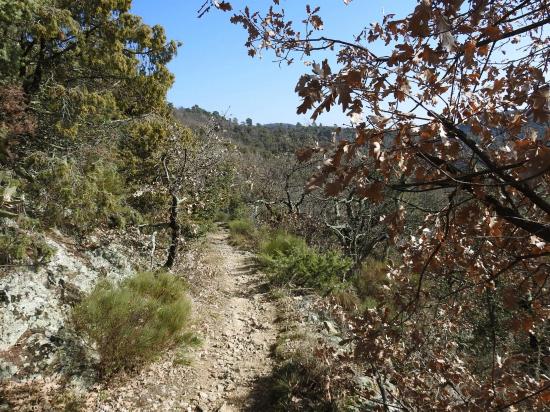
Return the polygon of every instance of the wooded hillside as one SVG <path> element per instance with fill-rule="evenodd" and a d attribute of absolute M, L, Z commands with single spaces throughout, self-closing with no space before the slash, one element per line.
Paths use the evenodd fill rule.
<path fill-rule="evenodd" d="M 380 21 L 358 28 L 354 38 L 325 37 L 323 8 L 303 4 L 303 19 L 290 21 L 283 2 L 272 0 L 234 9 L 230 1 L 199 0 L 197 17 L 208 19 L 211 12 L 225 12 L 248 36 L 244 46 L 250 57 L 266 55 L 285 65 L 308 59 L 307 69 L 294 86 L 301 103 L 295 112 L 311 116 L 311 125 L 241 121 L 197 107 L 179 108 L 166 100 L 175 76 L 167 68 L 181 45 L 167 38 L 163 27 L 149 25 L 131 11 L 132 0 L 0 0 L 0 303 L 4 314 L 0 344 L 4 408 L 52 410 L 76 406 L 92 410 L 103 401 L 89 394 L 99 385 L 111 393 L 162 357 L 201 343 L 190 300 L 205 306 L 197 311 L 216 327 L 201 330 L 209 339 L 199 359 L 206 360 L 209 348 L 223 358 L 224 330 L 210 312 L 237 310 L 240 317 L 255 314 L 236 330 L 268 339 L 245 347 L 269 377 L 250 374 L 242 405 L 268 405 L 275 410 L 487 411 L 548 410 L 550 402 L 550 6 L 547 0 L 418 0 L 404 16 L 387 15 Z M 217 395 L 202 393 L 191 404 L 200 409 L 205 398 L 222 411 L 218 371 L 205 372 Z M 314 124 L 329 110 L 340 110 L 350 122 L 340 127 Z M 219 259 L 206 271 L 204 260 Z M 225 312 L 218 319 L 235 320 Z M 257 302 L 270 309 L 264 314 Z"/>

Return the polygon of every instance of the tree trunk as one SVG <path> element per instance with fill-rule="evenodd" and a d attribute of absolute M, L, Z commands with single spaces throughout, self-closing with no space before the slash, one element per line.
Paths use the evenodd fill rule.
<path fill-rule="evenodd" d="M 180 226 L 178 222 L 178 199 L 175 194 L 171 194 L 172 199 L 170 211 L 170 219 L 169 226 L 171 230 L 171 241 L 169 249 L 168 254 L 167 260 L 164 266 L 169 269 L 172 268 L 176 260 L 179 243 L 180 233 Z"/>

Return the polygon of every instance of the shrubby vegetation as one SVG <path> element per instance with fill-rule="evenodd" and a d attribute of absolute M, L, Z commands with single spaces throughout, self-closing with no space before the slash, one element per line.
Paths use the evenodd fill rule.
<path fill-rule="evenodd" d="M 260 261 L 271 275 L 272 282 L 276 285 L 281 286 L 285 285 L 294 288 L 318 289 L 322 291 L 330 291 L 345 282 L 345 277 L 351 266 L 351 260 L 334 251 L 327 251 L 322 253 L 307 245 L 305 241 L 294 236 L 282 233 L 275 233 L 272 238 L 263 242 L 260 247 Z"/>
<path fill-rule="evenodd" d="M 185 284 L 180 278 L 168 273 L 140 272 L 117 285 L 105 281 L 97 285 L 93 291 L 74 308 L 72 317 L 75 328 L 93 342 L 99 354 L 101 371 L 108 374 L 124 369 L 131 369 L 156 359 L 163 351 L 183 342 L 187 335 L 186 327 L 190 316 L 190 303 L 187 297 Z"/>
<path fill-rule="evenodd" d="M 10 265 L 23 264 L 36 265 L 48 262 L 55 250 L 45 242 L 42 236 L 14 227 L 2 227 L 0 230 L 0 265 Z"/>
<path fill-rule="evenodd" d="M 166 67 L 178 49 L 159 26 L 150 27 L 130 12 L 131 0 L 49 1 L 0 2 L 0 218 L 6 223 L 0 232 L 0 263 L 44 262 L 50 253 L 40 234 L 54 227 L 76 238 L 139 223 L 141 236 L 156 235 L 165 252 L 155 265 L 173 269 L 184 240 L 202 233 L 216 216 L 227 219 L 234 244 L 257 251 L 274 284 L 332 295 L 337 313 L 348 319 L 350 350 L 344 354 L 327 348 L 323 359 L 331 365 L 324 372 L 338 374 L 339 360 L 346 357 L 362 367 L 378 385 L 378 393 L 366 387 L 356 395 L 374 401 L 384 410 L 468 410 L 545 409 L 549 388 L 549 222 L 548 135 L 549 110 L 547 4 L 543 1 L 421 1 L 403 19 L 390 15 L 362 31 L 351 41 L 322 37 L 321 9 L 306 7 L 305 32 L 287 21 L 278 0 L 265 14 L 245 8 L 231 19 L 249 32 L 246 47 L 252 57 L 271 48 L 280 62 L 307 55 L 313 72 L 302 75 L 295 89 L 302 100 L 297 113 L 312 112 L 312 119 L 337 106 L 353 119 L 353 127 L 342 130 L 318 126 L 254 125 L 252 118 L 243 123 L 198 108 L 174 109 L 165 99 L 174 79 Z M 153 359 L 158 348 L 176 343 L 190 311 L 177 279 L 166 273 L 142 273 L 120 285 L 102 284 L 75 309 L 74 323 L 97 344 L 106 373 Z M 291 385 L 318 382 L 298 376 L 313 360 L 279 370 Z M 316 51 L 336 51 L 336 66 L 333 59 L 314 60 Z M 205 0 L 204 4 L 230 11 L 231 3 Z M 378 46 L 387 51 L 378 57 Z"/>
<path fill-rule="evenodd" d="M 56 227 L 66 229 L 76 233 L 87 233 L 94 229 L 98 223 L 113 227 L 123 227 L 128 223 L 139 223 L 140 215 L 138 211 L 128 206 L 127 201 L 129 195 L 128 186 L 123 176 L 115 166 L 106 164 L 100 160 L 91 164 L 78 165 L 73 159 L 50 159 L 45 156 L 33 158 L 31 167 L 39 170 L 34 179 L 27 187 L 27 192 L 34 198 L 41 200 L 34 205 L 34 213 L 39 216 L 42 227 Z"/>
<path fill-rule="evenodd" d="M 239 219 L 228 222 L 231 242 L 236 246 L 255 251 L 258 255 L 258 262 L 269 275 L 271 285 L 276 290 L 279 286 L 295 293 L 318 293 L 330 296 L 352 313 L 360 313 L 363 309 L 375 307 L 384 301 L 382 289 L 389 284 L 387 276 L 387 263 L 371 258 L 364 262 L 359 269 L 354 269 L 353 260 L 339 251 L 335 242 L 333 250 L 320 250 L 307 244 L 302 237 L 264 226 L 258 227 L 247 219 Z"/>
<path fill-rule="evenodd" d="M 176 53 L 178 43 L 167 40 L 162 26 L 148 26 L 138 17 L 130 13 L 131 1 L 106 1 L 68 2 L 52 0 L 45 2 L 12 1 L 0 4 L 1 37 L 0 44 L 0 216 L 17 220 L 22 216 L 34 219 L 36 233 L 54 227 L 69 235 L 84 236 L 95 230 L 109 230 L 139 224 L 145 236 L 160 229 L 158 247 L 165 246 L 169 268 L 176 262 L 180 236 L 192 236 L 198 231 L 193 228 L 205 226 L 225 204 L 233 170 L 224 141 L 205 123 L 193 130 L 179 124 L 165 95 L 174 81 L 166 66 Z M 22 259 L 21 249 L 10 258 Z"/>
<path fill-rule="evenodd" d="M 163 267 L 174 270 L 185 241 L 203 235 L 218 212 L 228 204 L 235 172 L 231 157 L 232 146 L 207 123 L 192 129 L 180 124 L 165 96 L 175 80 L 166 66 L 176 54 L 178 43 L 167 39 L 163 27 L 146 25 L 141 18 L 131 13 L 131 0 L 43 1 L 0 1 L 0 265 L 6 270 L 47 263 L 53 252 L 46 240 L 48 236 L 69 240 L 71 247 L 85 252 L 91 237 L 111 240 L 123 237 L 151 256 L 149 269 L 154 271 Z M 94 344 L 101 358 L 100 367 L 105 374 L 136 367 L 150 361 L 184 337 L 190 309 L 183 284 L 174 274 L 163 273 L 140 273 L 119 285 L 103 282 L 74 309 L 73 320 L 78 330 Z M 133 233 L 129 240 L 126 231 Z"/>
<path fill-rule="evenodd" d="M 544 410 L 549 401 L 548 329 L 550 228 L 548 127 L 550 120 L 547 68 L 548 19 L 546 1 L 508 1 L 462 2 L 442 0 L 420 1 L 403 16 L 386 15 L 383 20 L 358 31 L 352 39 L 324 38 L 322 8 L 306 6 L 304 18 L 290 21 L 282 3 L 274 0 L 271 8 L 256 5 L 235 11 L 230 20 L 247 30 L 246 48 L 250 57 L 273 52 L 277 61 L 291 63 L 306 54 L 313 68 L 299 79 L 295 89 L 301 100 L 297 113 L 311 113 L 312 120 L 337 106 L 352 119 L 354 137 L 340 140 L 335 130 L 335 145 L 312 145 L 297 152 L 298 163 L 279 168 L 267 164 L 254 192 L 253 215 L 275 228 L 299 235 L 321 250 L 338 249 L 354 260 L 355 287 L 370 303 L 367 310 L 352 318 L 352 347 L 348 356 L 366 367 L 379 390 L 363 389 L 359 396 L 378 403 L 380 409 Z M 365 272 L 373 257 L 388 269 Z M 205 1 L 205 5 L 232 10 L 231 2 Z M 334 60 L 325 56 L 334 50 Z"/>
<path fill-rule="evenodd" d="M 258 124 L 253 125 L 243 122 L 239 123 L 238 119 L 229 119 L 217 112 L 211 113 L 197 106 L 189 108 L 179 108 L 175 109 L 175 115 L 178 120 L 192 128 L 203 127 L 203 124 L 214 123 L 216 129 L 234 142 L 244 154 L 256 153 L 266 157 L 291 153 L 307 144 L 318 142 L 323 143 L 331 142 L 335 127 L 318 125 L 284 124 L 279 123 L 263 125 Z M 350 129 L 343 129 L 341 137 L 351 137 L 354 132 Z"/>
<path fill-rule="evenodd" d="M 228 226 L 230 235 L 231 243 L 236 246 L 244 249 L 255 250 L 258 246 L 263 236 L 263 235 L 253 222 L 248 219 L 241 218 L 228 221 Z"/>

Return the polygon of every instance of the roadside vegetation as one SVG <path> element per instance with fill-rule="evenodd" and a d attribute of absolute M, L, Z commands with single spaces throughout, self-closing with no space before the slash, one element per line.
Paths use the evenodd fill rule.
<path fill-rule="evenodd" d="M 550 228 L 548 127 L 550 123 L 550 91 L 547 70 L 550 60 L 547 51 L 549 22 L 546 1 L 509 1 L 461 2 L 442 0 L 417 2 L 399 15 L 389 14 L 349 38 L 324 35 L 324 8 L 305 5 L 303 19 L 289 20 L 282 4 L 234 9 L 230 20 L 248 33 L 245 46 L 250 56 L 271 56 L 280 63 L 296 63 L 306 54 L 312 67 L 299 78 L 295 90 L 301 101 L 296 111 L 318 121 L 324 113 L 338 109 L 350 117 L 353 133 L 336 128 L 330 142 L 315 143 L 261 162 L 246 175 L 256 177 L 246 184 L 251 218 L 275 232 L 301 237 L 313 251 L 313 255 L 301 245 L 262 259 L 273 280 L 315 286 L 322 290 L 339 278 L 340 264 L 306 264 L 300 257 L 316 262 L 315 253 L 339 253 L 353 262 L 342 290 L 325 298 L 336 298 L 335 317 L 346 317 L 350 346 L 343 356 L 339 347 L 319 354 L 317 359 L 343 365 L 346 356 L 367 369 L 362 371 L 374 385 L 354 389 L 356 397 L 381 410 L 548 410 L 550 383 L 548 307 L 550 303 L 549 270 Z M 206 1 L 204 5 L 232 11 L 232 2 Z"/>
<path fill-rule="evenodd" d="M 321 292 L 332 292 L 345 282 L 345 277 L 351 266 L 351 260 L 344 257 L 338 252 L 334 251 L 321 252 L 307 245 L 304 240 L 292 235 L 281 233 L 275 233 L 272 238 L 264 242 L 260 246 L 259 260 L 269 274 L 272 283 L 277 286 L 288 286 L 295 290 L 317 290 Z"/>
<path fill-rule="evenodd" d="M 174 108 L 166 99 L 175 77 L 167 70 L 179 47 L 160 26 L 150 26 L 132 12 L 131 0 L 43 1 L 0 1 L 0 269 L 13 275 L 16 268 L 45 266 L 55 253 L 46 239 L 55 232 L 80 254 L 90 250 L 98 237 L 107 242 L 132 232 L 131 241 L 146 258 L 149 267 L 117 285 L 105 280 L 73 308 L 71 322 L 99 354 L 101 372 L 107 376 L 141 367 L 187 339 L 190 305 L 177 269 L 183 251 L 221 219 L 227 224 L 233 245 L 254 252 L 274 291 L 299 302 L 311 299 L 322 305 L 329 337 L 312 339 L 291 326 L 281 337 L 297 343 L 294 349 L 277 348 L 274 395 L 281 409 L 345 409 L 347 400 L 358 401 L 357 410 L 547 410 L 550 400 L 550 178 L 550 109 L 548 5 L 546 0 L 419 1 L 401 16 L 390 14 L 346 39 L 324 37 L 323 9 L 304 4 L 305 16 L 292 22 L 278 0 L 270 8 L 258 3 L 234 11 L 230 1 L 201 0 L 200 16 L 215 10 L 232 11 L 231 21 L 249 33 L 245 45 L 250 57 L 272 55 L 278 62 L 292 64 L 307 55 L 310 65 L 295 87 L 301 102 L 296 113 L 310 115 L 312 123 L 334 108 L 351 118 L 348 128 L 284 124 L 257 125 L 249 118 L 242 122 L 198 108 Z M 13 304 L 5 292 L 0 303 Z"/>
<path fill-rule="evenodd" d="M 72 319 L 75 329 L 92 343 L 100 356 L 100 369 L 102 373 L 108 375 L 121 370 L 131 370 L 154 360 L 168 349 L 184 344 L 189 337 L 186 327 L 189 323 L 191 311 L 190 302 L 186 295 L 185 283 L 180 278 L 168 273 L 140 272 L 116 285 L 106 281 L 101 283 L 73 309 Z"/>
<path fill-rule="evenodd" d="M 252 220 L 244 218 L 238 218 L 231 220 L 227 223 L 230 235 L 230 240 L 232 245 L 246 250 L 252 250 L 254 251 L 258 249 L 260 243 L 266 235 L 263 229 L 257 226 Z"/>
<path fill-rule="evenodd" d="M 178 274 L 181 256 L 193 241 L 210 230 L 217 214 L 225 210 L 231 200 L 231 186 L 235 176 L 234 146 L 209 122 L 193 125 L 183 125 L 165 96 L 175 79 L 166 67 L 176 54 L 179 43 L 168 39 L 162 26 L 150 26 L 131 12 L 132 2 L 95 0 L 81 2 L 16 0 L 0 3 L 0 270 L 17 284 L 19 271 L 29 270 L 48 277 L 47 286 L 55 297 L 66 303 L 65 288 L 70 288 L 70 308 L 51 302 L 57 312 L 72 313 L 66 324 L 71 323 L 99 357 L 98 371 L 105 377 L 124 371 L 134 371 L 158 358 L 165 350 L 192 343 L 187 328 L 191 311 L 185 285 Z M 50 261 L 58 262 L 48 239 L 53 239 L 67 247 L 68 255 L 87 261 L 99 244 L 122 243 L 141 256 L 135 262 L 136 274 L 119 284 L 113 284 L 107 274 L 88 296 L 82 297 L 81 285 L 70 283 L 62 273 L 45 274 Z M 59 338 L 50 345 L 52 360 L 66 342 Z M 2 304 L 18 306 L 9 292 L 2 295 Z M 73 379 L 60 375 L 59 392 Z"/>
<path fill-rule="evenodd" d="M 251 219 L 242 218 L 228 221 L 231 244 L 255 252 L 261 269 L 267 273 L 273 290 L 286 289 L 294 294 L 317 294 L 330 297 L 351 313 L 359 313 L 365 309 L 374 307 L 383 301 L 382 289 L 390 283 L 386 275 L 389 264 L 372 256 L 354 270 L 352 258 L 344 256 L 336 243 L 332 249 L 324 250 L 308 245 L 304 238 L 297 234 L 291 234 L 276 228 L 270 228 L 266 225 L 254 224 Z"/>

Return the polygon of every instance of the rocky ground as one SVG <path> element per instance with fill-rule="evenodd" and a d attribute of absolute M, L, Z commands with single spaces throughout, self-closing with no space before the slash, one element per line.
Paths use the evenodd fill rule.
<path fill-rule="evenodd" d="M 230 245 L 227 230 L 219 229 L 205 237 L 203 244 L 195 244 L 182 256 L 174 274 L 187 279 L 193 310 L 191 330 L 195 339 L 162 354 L 160 359 L 137 373 L 126 375 L 122 374 L 99 384 L 95 382 L 93 365 L 79 364 L 72 371 L 65 360 L 73 358 L 66 350 L 68 340 L 59 341 L 60 348 L 47 355 L 27 344 L 26 335 L 52 340 L 64 330 L 62 321 L 70 307 L 70 302 L 56 302 L 68 293 L 61 287 L 46 287 L 50 301 L 46 311 L 27 313 L 22 310 L 33 305 L 33 291 L 18 291 L 17 285 L 49 285 L 49 278 L 54 275 L 72 280 L 79 294 L 85 293 L 103 272 L 115 269 L 122 274 L 131 273 L 131 267 L 114 258 L 125 256 L 122 250 L 112 251 L 113 245 L 97 247 L 90 257 L 69 250 L 59 241 L 57 255 L 51 265 L 34 274 L 32 282 L 15 277 L 3 278 L 6 294 L 2 316 L 19 316 L 15 325 L 24 325 L 28 330 L 18 340 L 4 330 L 0 335 L 5 341 L 9 337 L 16 343 L 0 355 L 4 375 L 13 369 L 5 395 L 9 400 L 8 409 L 3 406 L 0 386 L 0 410 L 35 411 L 68 410 L 111 411 L 269 411 L 275 408 L 270 403 L 273 393 L 272 387 L 284 362 L 294 358 L 312 377 L 304 376 L 306 382 L 320 388 L 314 395 L 321 399 L 331 399 L 331 382 L 326 380 L 330 369 L 329 363 L 319 364 L 312 351 L 322 342 L 334 348 L 335 355 L 342 350 L 340 330 L 321 299 L 315 295 L 294 296 L 282 290 L 270 291 L 266 275 L 257 269 L 253 253 L 240 250 Z M 293 410 L 316 410 L 315 404 L 290 381 L 286 397 L 278 410 L 289 402 Z M 33 366 L 42 371 L 32 380 L 15 380 L 20 373 L 32 374 Z M 28 348 L 40 362 L 36 362 L 19 348 Z M 57 363 L 59 372 L 53 375 L 46 373 Z M 40 366 L 45 360 L 54 362 L 49 367 Z M 85 287 L 78 287 L 80 279 Z"/>
<path fill-rule="evenodd" d="M 208 235 L 202 261 L 205 266 L 189 279 L 195 314 L 194 332 L 202 339 L 202 345 L 183 354 L 179 351 L 172 351 L 134 377 L 119 377 L 116 382 L 110 382 L 108 388 L 99 387 L 87 401 L 90 410 L 105 411 L 128 411 L 132 410 L 153 411 L 260 411 L 269 410 L 265 385 L 273 367 L 270 350 L 275 341 L 277 334 L 275 323 L 275 305 L 270 299 L 265 277 L 256 270 L 253 255 L 230 246 L 226 231 L 219 231 Z"/>
<path fill-rule="evenodd" d="M 108 276 L 110 280 L 117 282 L 132 274 L 138 265 L 142 263 L 134 250 L 105 238 L 91 237 L 85 248 L 75 245 L 73 241 L 56 231 L 52 231 L 46 239 L 46 243 L 55 251 L 49 263 L 36 267 L 25 265 L 16 266 L 1 265 L 0 270 L 0 382 L 9 381 L 27 381 L 31 379 L 39 379 L 48 374 L 70 374 L 74 365 L 70 365 L 62 359 L 70 357 L 68 352 L 78 349 L 79 343 L 77 337 L 71 335 L 65 328 L 65 322 L 70 313 L 72 305 L 92 289 L 99 280 Z M 0 409 L 3 401 L 0 395 Z"/>

